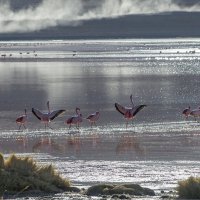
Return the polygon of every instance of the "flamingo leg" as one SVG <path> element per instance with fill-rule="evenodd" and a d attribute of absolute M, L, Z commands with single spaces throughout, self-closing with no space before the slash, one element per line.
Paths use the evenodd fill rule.
<path fill-rule="evenodd" d="M 24 123 L 23 126 L 25 130 L 26 128 L 25 124 Z"/>
<path fill-rule="evenodd" d="M 96 121 L 95 123 L 94 121 L 94 125 L 97 127 Z"/>
<path fill-rule="evenodd" d="M 134 133 L 135 131 L 135 126 L 132 119 L 132 124 L 134 128 Z"/>
<path fill-rule="evenodd" d="M 128 126 L 128 119 L 126 122 L 126 130 Z"/>
<path fill-rule="evenodd" d="M 21 123 L 19 126 L 19 129 L 17 130 L 20 130 L 22 125 Z"/>
<path fill-rule="evenodd" d="M 47 125 L 52 131 L 53 129 L 48 123 Z"/>
<path fill-rule="evenodd" d="M 92 128 L 93 122 L 89 123 L 91 124 L 91 128 Z"/>
<path fill-rule="evenodd" d="M 71 123 L 69 126 L 69 130 L 71 127 Z"/>

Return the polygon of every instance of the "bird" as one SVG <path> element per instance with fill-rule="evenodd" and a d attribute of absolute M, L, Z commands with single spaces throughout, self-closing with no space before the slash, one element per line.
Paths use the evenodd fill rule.
<path fill-rule="evenodd" d="M 82 114 L 80 112 L 80 108 L 76 108 L 76 112 L 75 110 L 76 114 L 73 116 L 72 116 L 65 121 L 66 124 L 69 124 L 69 127 L 70 129 L 73 124 L 76 125 L 76 128 L 79 129 L 79 126 L 82 121 Z"/>
<path fill-rule="evenodd" d="M 19 131 L 22 125 L 24 125 L 22 126 L 26 129 L 25 123 L 26 125 L 27 121 L 27 112 L 25 108 L 24 112 L 25 111 L 24 115 L 19 116 L 16 120 L 16 123 L 19 124 Z"/>
<path fill-rule="evenodd" d="M 40 110 L 33 108 L 32 107 L 32 112 L 39 120 L 45 124 L 45 131 L 47 126 L 48 127 L 51 129 L 53 129 L 49 126 L 49 122 L 51 122 L 54 118 L 58 117 L 58 116 L 66 111 L 67 110 L 59 109 L 61 110 L 50 111 L 49 101 L 47 101 L 47 104 L 48 112 L 41 112 Z"/>
<path fill-rule="evenodd" d="M 91 123 L 91 128 L 93 124 L 96 125 L 96 121 L 99 119 L 100 113 L 99 112 L 95 112 L 95 113 L 89 115 L 86 119 Z"/>
<path fill-rule="evenodd" d="M 200 116 L 200 106 L 199 108 L 192 110 L 191 111 L 189 115 L 194 117 L 196 121 L 198 116 L 199 118 Z"/>
<path fill-rule="evenodd" d="M 115 103 L 115 106 L 116 110 L 122 114 L 126 120 L 126 129 L 128 125 L 128 120 L 132 120 L 140 110 L 141 110 L 148 105 L 141 105 L 135 106 L 133 103 L 133 98 L 131 94 L 130 97 L 130 98 L 132 106 L 130 107 L 125 107 L 117 103 Z"/>
<path fill-rule="evenodd" d="M 185 108 L 182 113 L 187 120 L 189 116 L 190 116 L 191 110 L 190 106 L 189 105 L 188 108 Z"/>

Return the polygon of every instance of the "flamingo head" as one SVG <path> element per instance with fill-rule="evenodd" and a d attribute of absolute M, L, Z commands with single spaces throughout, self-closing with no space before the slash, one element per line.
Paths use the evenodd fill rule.
<path fill-rule="evenodd" d="M 79 116 L 80 112 L 80 108 L 77 107 L 76 110 L 76 114 L 78 114 Z"/>

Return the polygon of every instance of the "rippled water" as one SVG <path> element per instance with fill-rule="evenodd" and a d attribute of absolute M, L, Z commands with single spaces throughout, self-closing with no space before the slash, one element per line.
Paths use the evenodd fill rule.
<path fill-rule="evenodd" d="M 186 122 L 181 115 L 183 109 L 189 105 L 193 108 L 199 107 L 200 95 L 199 91 L 200 73 L 200 39 L 171 39 L 167 40 L 135 40 L 71 41 L 47 41 L 4 43 L 0 42 L 0 51 L 1 55 L 0 62 L 0 111 L 0 151 L 7 154 L 15 152 L 21 155 L 31 155 L 42 163 L 53 163 L 64 176 L 70 178 L 75 185 L 86 186 L 101 182 L 135 182 L 156 190 L 157 194 L 162 190 L 170 190 L 176 187 L 177 181 L 188 177 L 192 175 L 199 176 L 200 152 L 200 124 L 191 118 Z M 54 120 L 51 125 L 54 129 L 45 131 L 44 127 L 31 113 L 32 106 L 45 111 L 47 99 L 52 109 L 66 109 L 66 113 Z M 84 118 L 89 114 L 98 110 L 101 114 L 97 127 L 91 128 L 85 119 L 80 130 L 73 128 L 69 130 L 64 121 L 73 114 L 76 107 L 80 107 Z M 114 109 L 114 103 L 118 102 L 124 105 L 130 105 L 129 94 L 133 94 L 135 104 L 146 104 L 147 106 L 138 114 L 133 122 L 129 124 L 126 130 L 124 118 Z M 24 107 L 28 109 L 28 129 L 24 131 L 18 131 L 15 122 L 16 117 L 23 114 Z"/>

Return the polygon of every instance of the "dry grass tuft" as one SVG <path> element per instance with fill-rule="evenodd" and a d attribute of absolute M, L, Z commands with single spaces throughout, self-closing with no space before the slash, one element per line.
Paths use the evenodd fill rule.
<path fill-rule="evenodd" d="M 29 157 L 21 158 L 18 157 L 13 154 L 13 155 L 10 156 L 5 162 L 5 169 L 9 170 L 10 171 L 15 171 L 21 174 L 27 175 L 31 174 L 35 171 L 37 171 L 37 167 L 38 168 L 32 158 Z"/>
<path fill-rule="evenodd" d="M 60 192 L 68 190 L 70 183 L 68 179 L 65 179 L 60 176 L 56 171 L 52 165 L 46 166 L 38 166 L 35 161 L 31 158 L 29 157 L 22 158 L 15 156 L 17 155 L 12 155 L 6 160 L 4 159 L 2 154 L 0 154 L 0 187 L 3 191 L 7 190 L 9 192 L 17 192 L 24 191 L 24 187 L 27 190 L 37 190 L 45 192 Z M 1 190 L 0 193 L 2 193 Z"/>
<path fill-rule="evenodd" d="M 191 199 L 200 199 L 200 178 L 190 177 L 188 179 L 181 181 L 178 182 L 178 189 L 177 187 L 178 194 L 180 198 Z"/>
<path fill-rule="evenodd" d="M 0 169 L 3 168 L 4 168 L 4 158 L 2 154 L 0 152 Z"/>

